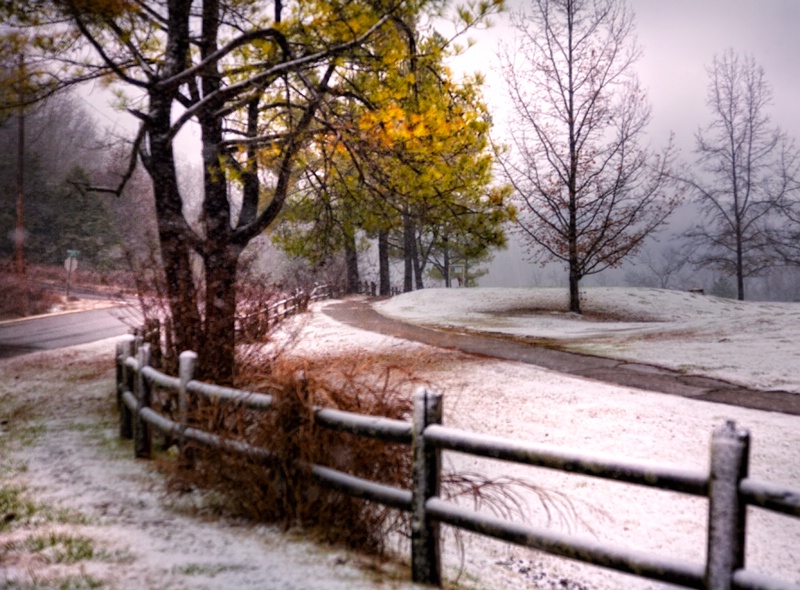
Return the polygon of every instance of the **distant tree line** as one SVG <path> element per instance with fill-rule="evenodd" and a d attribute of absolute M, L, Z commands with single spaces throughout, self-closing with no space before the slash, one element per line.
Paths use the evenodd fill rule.
<path fill-rule="evenodd" d="M 119 233 L 115 223 L 113 209 L 108 197 L 86 190 L 97 176 L 105 172 L 108 146 L 102 143 L 96 125 L 77 100 L 66 95 L 25 110 L 24 138 L 22 161 L 18 159 L 19 135 L 19 111 L 7 112 L 0 125 L 0 174 L 0 257 L 11 260 L 15 253 L 17 225 L 18 172 L 20 164 L 24 172 L 22 180 L 22 208 L 24 235 L 24 256 L 28 263 L 63 264 L 69 250 L 78 251 L 81 264 L 99 270 L 118 268 L 124 264 Z"/>

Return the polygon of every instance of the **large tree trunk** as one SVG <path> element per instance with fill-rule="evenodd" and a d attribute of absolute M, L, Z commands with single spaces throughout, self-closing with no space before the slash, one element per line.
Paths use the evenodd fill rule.
<path fill-rule="evenodd" d="M 202 320 L 198 306 L 198 299 L 192 271 L 191 252 L 188 246 L 163 218 L 159 217 L 159 234 L 161 254 L 166 281 L 167 295 L 173 330 L 172 336 L 176 352 L 191 350 L 200 353 L 203 346 Z"/>
<path fill-rule="evenodd" d="M 173 147 L 169 138 L 175 89 L 151 87 L 149 93 L 150 110 L 146 128 L 149 149 L 141 152 L 143 162 L 151 178 L 154 195 L 161 257 L 166 280 L 166 289 L 173 329 L 172 341 L 178 352 L 185 350 L 201 351 L 203 338 L 200 313 L 191 263 L 192 245 L 192 233 L 182 214 L 183 205 L 178 187 Z M 164 73 L 165 78 L 175 74 L 183 67 L 189 47 L 189 10 L 192 0 L 173 0 L 169 3 L 168 36 L 165 52 L 168 68 Z"/>
<path fill-rule="evenodd" d="M 382 231 L 378 235 L 379 267 L 379 294 L 382 296 L 387 296 L 391 294 L 389 260 L 389 249 L 388 232 Z"/>
<path fill-rule="evenodd" d="M 230 205 L 228 198 L 228 181 L 221 163 L 224 157 L 220 147 L 223 141 L 223 119 L 216 113 L 225 103 L 221 98 L 208 104 L 210 108 L 198 115 L 201 133 L 204 179 L 203 211 L 204 239 L 202 256 L 205 267 L 206 314 L 204 327 L 205 345 L 200 354 L 198 364 L 203 379 L 226 385 L 232 384 L 234 374 L 236 291 L 236 277 L 238 261 L 242 248 L 233 244 Z M 219 0 L 204 0 L 202 7 L 202 26 L 200 40 L 201 59 L 207 59 L 217 51 L 220 20 L 220 9 Z M 222 86 L 216 65 L 202 74 L 200 86 L 204 97 L 216 96 Z"/>
<path fill-rule="evenodd" d="M 160 141 L 167 133 L 170 123 L 169 97 L 151 95 L 152 129 L 150 133 L 150 151 L 145 160 L 145 164 L 151 177 L 154 194 L 161 256 L 166 283 L 166 291 L 174 332 L 172 336 L 177 352 L 192 350 L 199 353 L 202 346 L 202 326 L 191 262 L 191 246 L 187 236 L 188 228 L 182 215 L 182 202 L 178 188 L 173 150 L 170 143 Z"/>
<path fill-rule="evenodd" d="M 237 285 L 236 281 L 238 260 L 241 250 L 235 247 L 230 246 L 214 252 L 205 258 L 206 289 L 205 346 L 199 355 L 203 362 L 197 364 L 202 379 L 224 385 L 231 385 L 234 377 L 235 357 L 235 328 Z"/>

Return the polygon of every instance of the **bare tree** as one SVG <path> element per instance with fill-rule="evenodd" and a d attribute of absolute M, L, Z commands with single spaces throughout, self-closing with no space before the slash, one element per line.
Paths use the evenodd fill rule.
<path fill-rule="evenodd" d="M 681 248 L 670 246 L 657 250 L 653 248 L 643 249 L 636 258 L 637 269 L 631 270 L 625 273 L 625 280 L 627 284 L 634 286 L 640 286 L 665 289 L 674 289 L 687 281 L 681 272 L 687 264 L 687 259 Z"/>
<path fill-rule="evenodd" d="M 705 219 L 687 232 L 694 255 L 690 260 L 695 264 L 711 267 L 736 277 L 737 296 L 739 300 L 745 299 L 744 280 L 775 264 L 774 252 L 769 246 L 770 215 L 777 212 L 777 206 L 795 187 L 794 179 L 799 171 L 800 162 L 795 146 L 779 128 L 771 124 L 767 111 L 772 99 L 772 93 L 763 70 L 752 57 L 741 58 L 730 49 L 720 57 L 716 57 L 708 69 L 709 79 L 707 104 L 712 114 L 711 124 L 696 133 L 696 175 L 682 180 L 690 187 Z"/>
<path fill-rule="evenodd" d="M 513 22 L 520 36 L 514 48 L 505 52 L 502 65 L 517 118 L 511 126 L 512 154 L 503 161 L 505 173 L 517 192 L 519 229 L 532 247 L 534 258 L 542 262 L 553 260 L 565 262 L 569 267 L 570 311 L 580 312 L 579 283 L 583 277 L 619 265 L 625 256 L 635 253 L 649 234 L 662 225 L 679 200 L 670 194 L 671 144 L 659 155 L 643 144 L 643 135 L 650 118 L 650 108 L 632 68 L 641 53 L 635 42 L 633 15 L 623 0 L 534 0 L 531 14 L 516 15 Z"/>
<path fill-rule="evenodd" d="M 795 176 L 790 181 L 791 183 L 778 203 L 779 221 L 770 225 L 768 236 L 770 246 L 777 258 L 778 265 L 786 267 L 800 267 L 800 179 L 797 175 L 797 167 L 790 171 Z"/>

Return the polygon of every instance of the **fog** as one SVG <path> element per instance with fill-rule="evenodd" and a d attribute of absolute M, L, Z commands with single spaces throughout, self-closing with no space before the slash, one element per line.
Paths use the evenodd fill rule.
<path fill-rule="evenodd" d="M 800 42 L 795 29 L 800 20 L 800 3 L 793 0 L 768 0 L 756 3 L 745 0 L 719 0 L 656 2 L 649 0 L 630 0 L 636 16 L 638 42 L 644 51 L 636 67 L 637 73 L 646 90 L 652 106 L 652 119 L 648 130 L 650 142 L 655 149 L 663 147 L 673 133 L 681 163 L 692 166 L 695 131 L 711 122 L 706 100 L 708 78 L 707 68 L 715 57 L 730 47 L 742 55 L 752 56 L 764 69 L 773 93 L 773 105 L 769 112 L 773 122 L 796 138 L 800 137 L 800 116 L 796 104 L 800 91 Z M 493 115 L 493 136 L 502 143 L 514 121 L 510 117 L 505 83 L 499 72 L 498 51 L 515 37 L 509 14 L 495 17 L 492 28 L 472 34 L 475 45 L 451 64 L 455 71 L 465 73 L 480 71 L 486 75 L 485 97 Z M 480 279 L 481 286 L 521 287 L 566 284 L 566 270 L 560 265 L 551 264 L 544 268 L 528 261 L 529 256 L 512 230 L 508 250 L 497 252 L 488 274 Z M 673 244 L 672 239 L 696 219 L 696 210 L 689 204 L 675 212 L 668 226 L 646 246 L 646 251 L 653 252 Z M 623 268 L 587 278 L 585 284 L 624 284 L 626 274 L 636 267 L 632 258 Z M 709 272 L 696 272 L 689 282 L 709 285 L 720 278 Z M 525 0 L 511 0 L 508 4 L 510 13 L 529 5 Z M 764 290 L 757 280 L 751 281 L 754 291 Z"/>

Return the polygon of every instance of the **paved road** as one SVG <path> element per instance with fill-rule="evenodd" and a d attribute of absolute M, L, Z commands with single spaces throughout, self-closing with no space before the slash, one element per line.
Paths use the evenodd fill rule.
<path fill-rule="evenodd" d="M 325 313 L 337 321 L 363 329 L 444 348 L 455 349 L 477 355 L 532 364 L 563 373 L 629 387 L 756 409 L 800 415 L 800 395 L 782 391 L 768 391 L 752 390 L 719 380 L 700 376 L 692 376 L 648 365 L 572 353 L 560 350 L 539 347 L 512 339 L 472 333 L 468 334 L 425 328 L 392 320 L 376 313 L 366 301 L 345 301 L 325 307 Z"/>
<path fill-rule="evenodd" d="M 91 342 L 128 333 L 130 323 L 125 323 L 123 320 L 129 312 L 121 308 L 114 308 L 60 314 L 0 323 L 0 358 L 6 358 L 40 350 L 53 349 Z"/>

